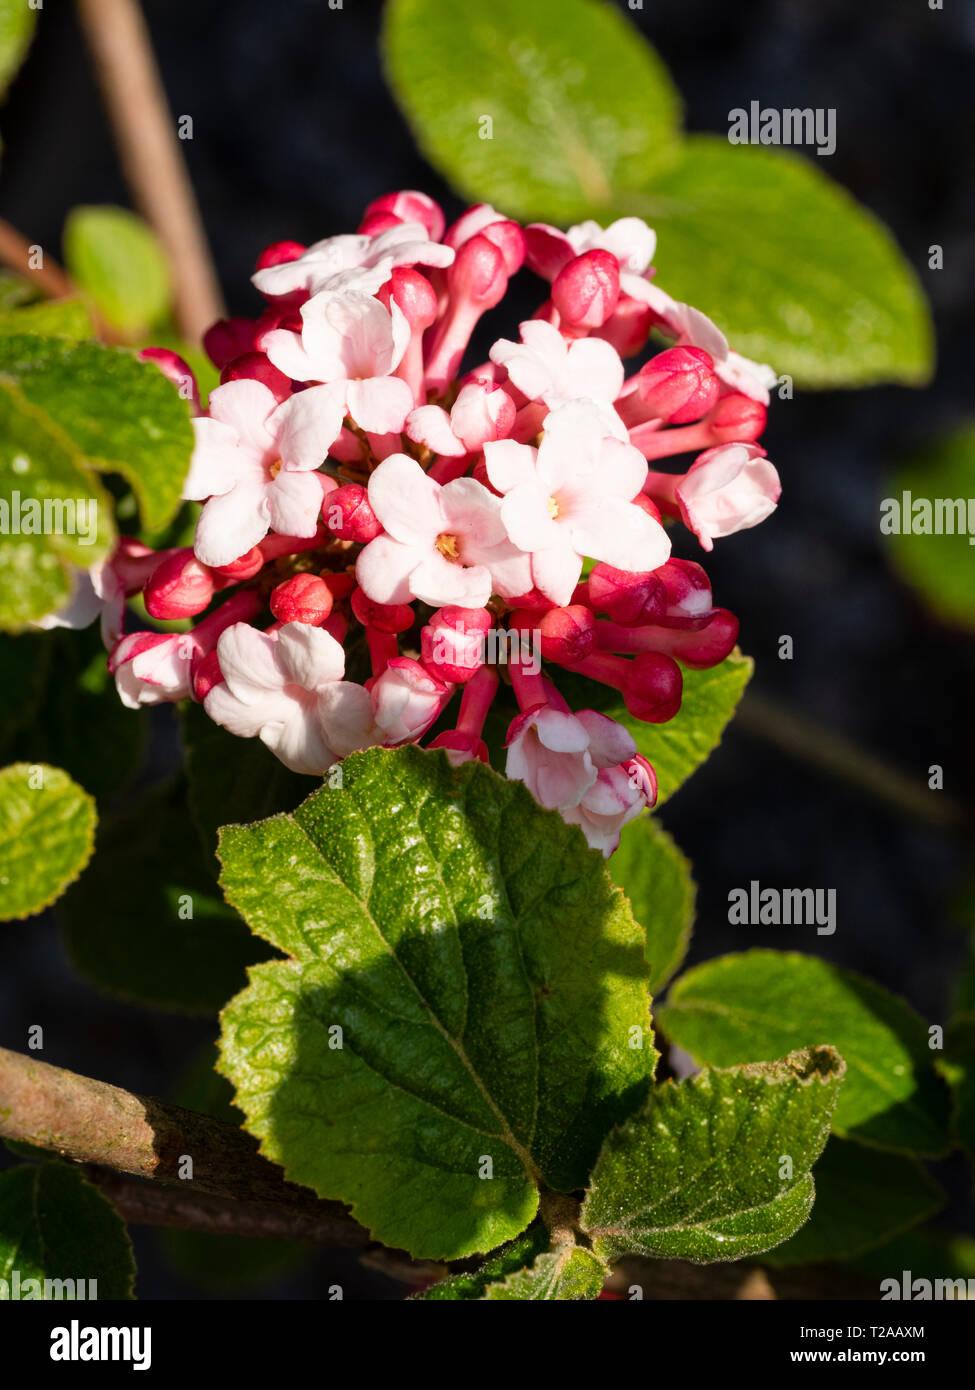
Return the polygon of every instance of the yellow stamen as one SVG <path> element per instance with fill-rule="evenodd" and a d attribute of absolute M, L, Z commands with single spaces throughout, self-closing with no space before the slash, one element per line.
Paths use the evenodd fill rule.
<path fill-rule="evenodd" d="M 435 544 L 437 549 L 446 559 L 454 561 L 459 559 L 459 549 L 456 536 L 449 533 L 441 533 L 437 538 Z"/>
<path fill-rule="evenodd" d="M 279 459 L 270 465 L 269 472 L 271 480 L 275 480 L 283 466 L 283 461 Z"/>
<path fill-rule="evenodd" d="M 554 520 L 558 518 L 560 510 L 558 501 L 555 496 L 550 496 L 547 501 L 548 510 L 550 517 Z"/>

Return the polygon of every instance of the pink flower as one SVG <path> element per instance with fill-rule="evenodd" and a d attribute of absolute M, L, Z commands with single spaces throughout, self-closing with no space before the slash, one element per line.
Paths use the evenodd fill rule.
<path fill-rule="evenodd" d="M 640 755 L 612 767 L 599 769 L 595 782 L 585 793 L 577 806 L 561 810 L 566 823 L 579 825 L 590 847 L 597 849 L 607 858 L 618 848 L 622 828 L 645 809 L 653 805 L 656 798 L 656 780 L 651 765 Z"/>
<path fill-rule="evenodd" d="M 501 388 L 486 380 L 478 379 L 462 387 L 449 413 L 442 408 L 434 405 L 421 406 L 411 412 L 406 421 L 406 434 L 415 442 L 423 444 L 438 456 L 457 457 L 480 450 L 484 443 L 508 436 L 514 423 L 516 411 L 510 396 Z"/>
<path fill-rule="evenodd" d="M 384 735 L 385 746 L 394 746 L 418 739 L 435 721 L 452 693 L 452 686 L 431 675 L 420 663 L 408 658 L 394 657 L 372 685 L 371 692 L 375 722 Z"/>
<path fill-rule="evenodd" d="M 302 391 L 279 405 L 271 391 L 259 381 L 240 379 L 221 385 L 210 394 L 209 415 L 192 420 L 196 442 L 183 494 L 186 499 L 207 500 L 197 525 L 194 549 L 199 561 L 212 566 L 228 565 L 260 541 L 271 528 L 283 535 L 310 537 L 315 534 L 322 502 L 324 479 L 315 474 L 341 429 L 342 411 L 327 387 Z"/>
<path fill-rule="evenodd" d="M 510 598 L 531 588 L 529 560 L 508 539 L 501 518 L 501 501 L 473 478 L 460 478 L 441 486 L 405 454 L 392 454 L 375 469 L 368 482 L 368 502 L 387 533 L 370 542 L 358 556 L 356 578 L 367 597 L 384 604 L 401 604 L 417 599 L 435 606 L 483 607 L 494 591 Z"/>
<path fill-rule="evenodd" d="M 508 730 L 506 774 L 509 778 L 523 781 L 541 806 L 563 812 L 579 806 L 587 792 L 596 784 L 599 769 L 612 767 L 636 754 L 636 745 L 630 734 L 618 723 L 592 710 L 582 710 L 574 715 L 544 703 L 525 711 L 513 720 Z"/>
<path fill-rule="evenodd" d="M 263 633 L 246 623 L 235 623 L 222 634 L 216 647 L 223 680 L 209 691 L 204 702 L 208 715 L 238 737 L 259 737 L 286 766 L 299 773 L 320 774 L 349 753 L 381 742 L 381 734 L 374 724 L 370 696 L 362 686 L 344 680 L 345 658 L 341 645 L 323 629 L 300 623 L 285 624 L 274 634 Z"/>
<path fill-rule="evenodd" d="M 781 492 L 781 485 L 775 466 L 765 458 L 762 450 L 754 445 L 734 443 L 709 449 L 700 455 L 674 489 L 683 522 L 698 538 L 704 550 L 712 550 L 714 540 L 757 525 L 774 511 Z"/>
<path fill-rule="evenodd" d="M 533 585 L 560 607 L 568 604 L 580 576 L 585 555 L 629 571 L 652 571 L 668 559 L 671 545 L 661 525 L 633 502 L 647 477 L 646 462 L 638 450 L 607 433 L 604 417 L 587 402 L 577 401 L 564 405 L 547 416 L 543 439 L 538 449 L 504 440 L 484 447 L 489 480 L 503 497 L 500 514 L 509 538 L 521 550 L 530 553 Z"/>
<path fill-rule="evenodd" d="M 421 265 L 444 268 L 452 263 L 455 254 L 452 249 L 429 239 L 426 228 L 418 222 L 404 222 L 374 236 L 363 234 L 333 236 L 315 243 L 296 259 L 260 270 L 252 278 L 252 282 L 263 295 L 278 297 L 303 292 L 314 295 L 324 290 L 340 291 L 355 290 L 370 295 L 375 294 L 389 278 L 394 267 Z"/>
<path fill-rule="evenodd" d="M 188 698 L 191 692 L 191 667 L 199 648 L 191 633 L 164 634 L 141 631 L 124 638 L 117 644 L 109 659 L 109 672 L 114 675 L 119 696 L 125 707 L 132 708 Z"/>
<path fill-rule="evenodd" d="M 264 346 L 273 365 L 293 380 L 328 383 L 341 420 L 347 412 L 362 429 L 379 434 L 400 430 L 415 401 L 407 383 L 393 374 L 407 349 L 411 334 L 409 322 L 393 299 L 388 308 L 371 296 L 359 292 L 337 293 L 325 292 L 312 297 L 301 307 L 302 333 L 277 328 L 264 335 Z"/>
<path fill-rule="evenodd" d="M 554 326 L 539 319 L 523 322 L 520 326 L 521 343 L 500 339 L 490 350 L 490 360 L 505 367 L 512 382 L 529 400 L 541 399 L 551 407 L 565 400 L 584 397 L 611 403 L 617 398 L 623 385 L 624 369 L 619 355 L 607 341 L 595 338 L 581 338 L 568 343 Z"/>

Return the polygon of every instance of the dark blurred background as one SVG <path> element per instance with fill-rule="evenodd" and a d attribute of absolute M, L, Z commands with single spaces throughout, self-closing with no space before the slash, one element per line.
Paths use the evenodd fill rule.
<path fill-rule="evenodd" d="M 810 393 L 773 405 L 765 442 L 786 489 L 778 513 L 758 529 L 720 542 L 707 563 L 718 602 L 740 614 L 742 648 L 756 658 L 755 691 L 901 770 L 925 794 L 930 764 L 944 765 L 946 798 L 975 804 L 975 638 L 938 625 L 888 569 L 878 528 L 878 501 L 896 462 L 975 413 L 971 355 L 975 277 L 975 3 L 949 0 L 936 12 L 923 0 L 739 0 L 650 0 L 629 16 L 658 48 L 683 95 L 689 130 L 725 132 L 729 109 L 749 105 L 836 107 L 838 147 L 825 170 L 889 224 L 931 298 L 938 337 L 938 371 L 929 389 Z M 946 1022 L 949 993 L 966 957 L 972 862 L 971 819 L 949 826 L 890 806 L 821 766 L 817 730 L 801 732 L 791 753 L 762 736 L 760 709 L 733 724 L 720 749 L 661 815 L 693 863 L 701 894 L 692 961 L 755 945 L 811 951 L 874 977 L 907 998 L 933 1022 Z M 421 159 L 383 83 L 377 47 L 380 5 L 350 0 L 339 11 L 318 0 L 146 0 L 145 6 L 173 112 L 193 115 L 194 137 L 184 148 L 231 313 L 253 314 L 260 305 L 247 280 L 262 246 L 281 237 L 307 241 L 355 228 L 367 201 L 396 187 L 424 187 L 454 215 L 462 207 Z M 70 4 L 45 6 L 33 51 L 0 116 L 4 142 L 0 212 L 33 240 L 57 248 L 65 215 L 77 203 L 126 203 L 127 193 Z M 106 998 L 75 978 L 65 960 L 54 920 L 5 925 L 0 937 L 0 1042 L 22 1050 L 29 1023 L 45 1025 L 45 1059 L 145 1093 L 163 1093 L 214 1032 L 213 1021 L 156 1016 Z M 830 938 L 806 928 L 741 928 L 727 923 L 727 892 L 755 877 L 764 885 L 836 888 L 838 929 Z M 342 1257 L 314 1250 L 302 1266 L 250 1291 L 260 1297 L 318 1297 L 334 1281 L 350 1296 L 394 1297 L 398 1286 Z M 198 1296 L 162 1253 L 155 1232 L 135 1231 L 142 1297 Z M 953 1170 L 957 1225 L 972 1231 L 968 1176 L 960 1162 Z M 944 270 L 926 269 L 930 244 L 944 245 Z M 793 637 L 794 660 L 778 660 L 779 637 Z M 170 743 L 164 727 L 153 745 L 159 760 Z M 525 285 L 526 311 L 540 298 L 535 285 Z"/>

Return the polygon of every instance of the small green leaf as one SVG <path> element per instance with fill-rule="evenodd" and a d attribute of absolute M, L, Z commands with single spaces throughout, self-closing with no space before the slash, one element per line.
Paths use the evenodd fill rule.
<path fill-rule="evenodd" d="M 92 322 L 88 311 L 81 300 L 71 298 L 52 301 L 42 301 L 6 311 L 0 312 L 0 336 L 21 335 L 36 335 L 83 340 L 92 336 Z"/>
<path fill-rule="evenodd" d="M 917 1160 L 844 1141 L 833 1136 L 816 1166 L 816 1201 L 809 1221 L 789 1240 L 767 1257 L 767 1262 L 779 1266 L 845 1259 L 863 1254 L 929 1218 L 945 1204 L 946 1194 Z"/>
<path fill-rule="evenodd" d="M 489 1282 L 504 1279 L 507 1275 L 516 1273 L 532 1263 L 536 1257 L 547 1250 L 550 1242 L 547 1229 L 541 1220 L 537 1220 L 520 1235 L 494 1252 L 474 1270 L 450 1276 L 411 1296 L 411 1301 L 461 1301 L 480 1300 Z"/>
<path fill-rule="evenodd" d="M 28 5 L 26 0 L 0 0 L 0 95 L 5 92 L 24 59 L 36 27 L 37 11 Z"/>
<path fill-rule="evenodd" d="M 617 693 L 609 687 L 563 671 L 554 672 L 555 683 L 573 708 L 594 708 L 623 724 L 636 740 L 639 752 L 654 766 L 658 781 L 658 807 L 666 801 L 708 757 L 720 741 L 726 727 L 731 720 L 754 668 L 753 660 L 736 650 L 717 667 L 701 671 L 683 670 L 683 698 L 678 714 L 665 724 L 656 725 L 637 720 L 628 713 Z"/>
<path fill-rule="evenodd" d="M 458 1258 L 492 1248 L 522 1232 L 536 1214 L 539 1182 L 566 1192 L 583 1185 L 606 1130 L 642 1099 L 654 1071 L 643 935 L 597 853 L 555 813 L 542 810 L 521 784 L 506 781 L 478 763 L 453 769 L 444 755 L 409 748 L 352 755 L 343 765 L 343 786 L 318 790 L 294 813 L 246 827 L 225 827 L 219 837 L 225 895 L 258 933 L 290 957 L 252 968 L 250 987 L 224 1010 L 221 1069 L 236 1085 L 236 1101 L 266 1155 L 284 1166 L 290 1179 L 351 1204 L 377 1238 L 425 1258 Z"/>
<path fill-rule="evenodd" d="M 631 24 L 613 6 L 593 0 L 498 0 L 474 10 L 460 0 L 390 0 L 385 9 L 384 54 L 393 90 L 427 158 L 472 200 L 492 202 L 508 216 L 570 221 L 589 216 L 611 203 L 613 194 L 642 189 L 648 177 L 675 157 L 679 135 L 679 100 L 665 67 Z"/>
<path fill-rule="evenodd" d="M 15 632 L 63 606 L 71 597 L 76 569 L 86 569 L 108 554 L 115 538 L 110 497 L 85 467 L 86 461 L 50 421 L 27 401 L 16 384 L 4 378 L 0 367 L 0 603 L 0 628 Z M 45 341 L 0 338 L 0 359 L 4 342 Z"/>
<path fill-rule="evenodd" d="M 609 863 L 611 876 L 629 897 L 635 918 L 646 928 L 646 953 L 651 966 L 651 987 L 657 995 L 680 967 L 688 948 L 694 919 L 695 885 L 691 875 L 691 865 L 659 822 L 647 816 L 642 816 L 623 829 L 620 845 Z"/>
<path fill-rule="evenodd" d="M 167 316 L 172 296 L 170 275 L 166 257 L 153 232 L 141 218 L 124 208 L 111 206 L 81 206 L 72 210 L 67 219 L 64 231 L 64 252 L 66 267 L 79 288 L 90 296 L 100 315 L 112 328 L 131 339 L 143 334 Z"/>
<path fill-rule="evenodd" d="M 638 213 L 656 229 L 658 284 L 675 298 L 696 305 L 719 324 L 737 351 L 774 367 L 807 387 L 864 386 L 887 380 L 922 386 L 932 374 L 934 350 L 930 311 L 915 274 L 885 227 L 809 160 L 790 153 L 730 144 L 714 135 L 688 138 L 680 159 L 649 185 L 643 198 L 620 200 L 616 212 Z"/>
<path fill-rule="evenodd" d="M 178 784 L 169 790 L 153 793 L 101 825 L 93 864 L 61 904 L 69 955 L 78 970 L 101 989 L 151 1007 L 191 1013 L 214 1014 L 246 981 L 246 966 L 267 958 L 270 951 L 251 935 L 236 913 L 219 898 L 188 812 L 184 788 Z"/>
<path fill-rule="evenodd" d="M 177 511 L 194 441 L 187 404 L 153 364 L 140 362 L 127 350 L 90 343 L 73 344 L 61 339 L 12 336 L 0 339 L 0 384 L 6 392 L 16 392 L 39 421 L 73 447 L 94 469 L 120 474 L 135 491 L 144 524 L 150 527 L 163 526 Z"/>
<path fill-rule="evenodd" d="M 826 1143 L 845 1063 L 832 1048 L 817 1048 L 794 1052 L 780 1062 L 752 1064 L 724 1071 L 707 1069 L 679 1085 L 669 1081 L 653 1089 L 641 1111 L 609 1134 L 594 1170 L 581 1218 L 596 1254 L 610 1260 L 630 1253 L 700 1263 L 737 1259 L 767 1250 L 791 1236 L 807 1218 L 815 1194 L 810 1169 Z"/>
<path fill-rule="evenodd" d="M 41 764 L 17 763 L 0 770 L 0 920 L 19 919 L 34 915 L 55 901 L 83 870 L 92 853 L 96 818 L 94 800 L 61 770 Z"/>
<path fill-rule="evenodd" d="M 136 1268 L 124 1225 L 114 1208 L 77 1169 L 66 1164 L 46 1162 L 37 1166 L 22 1165 L 0 1174 L 0 1281 L 0 1298 L 14 1298 L 131 1300 Z"/>
<path fill-rule="evenodd" d="M 891 1150 L 938 1157 L 949 1147 L 947 1088 L 934 1071 L 927 1030 L 920 1017 L 905 1003 L 873 982 L 812 956 L 768 950 L 753 950 L 708 961 L 678 978 L 658 1019 L 668 1035 L 700 1062 L 724 1067 L 747 1054 L 770 1060 L 788 1050 L 827 1043 L 837 1048 L 847 1062 L 847 1076 L 833 1126 L 838 1134 Z"/>
<path fill-rule="evenodd" d="M 487 1285 L 483 1297 L 484 1301 L 511 1300 L 534 1301 L 554 1300 L 573 1301 L 597 1299 L 609 1271 L 605 1263 L 589 1250 L 573 1245 L 566 1245 L 556 1250 L 539 1255 L 531 1267 L 511 1274 L 501 1282 L 492 1282 Z"/>
<path fill-rule="evenodd" d="M 939 619 L 975 630 L 975 554 L 968 526 L 975 528 L 975 505 L 968 500 L 975 495 L 975 424 L 968 424 L 937 442 L 897 472 L 887 486 L 887 499 L 897 502 L 897 511 L 889 510 L 900 530 L 886 535 L 891 561 L 897 573 L 919 593 L 928 607 Z M 922 506 L 915 519 L 914 503 L 923 499 L 931 505 L 927 509 Z M 881 528 L 892 523 L 886 520 L 888 512 L 882 510 L 877 519 Z M 923 526 L 933 534 L 913 534 L 914 526 Z M 905 512 L 904 493 L 910 494 Z M 943 534 L 934 533 L 937 525 Z M 953 533 L 945 533 L 949 524 Z"/>

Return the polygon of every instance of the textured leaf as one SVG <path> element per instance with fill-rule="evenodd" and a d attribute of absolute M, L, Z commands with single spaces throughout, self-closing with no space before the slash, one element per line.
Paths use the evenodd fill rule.
<path fill-rule="evenodd" d="M 357 1216 L 384 1242 L 433 1258 L 455 1258 L 493 1248 L 526 1228 L 537 1210 L 539 1179 L 558 1191 L 582 1186 L 606 1129 L 639 1102 L 653 1072 L 643 935 L 597 853 L 587 848 L 578 829 L 538 807 L 524 787 L 499 778 L 479 763 L 453 769 L 444 755 L 411 748 L 354 755 L 343 764 L 344 787 L 316 791 L 294 814 L 220 832 L 224 894 L 260 934 L 290 957 L 251 970 L 251 985 L 224 1010 L 221 1070 L 236 1084 L 236 1100 L 269 1157 L 283 1164 L 290 1178 L 355 1206 Z"/>
<path fill-rule="evenodd" d="M 202 837 L 206 856 L 216 874 L 218 867 L 214 858 L 219 828 L 224 824 L 250 821 L 294 809 L 320 784 L 318 779 L 292 772 L 258 739 L 239 739 L 215 724 L 199 704 L 187 704 L 181 710 L 181 721 L 186 751 L 190 809 Z"/>
<path fill-rule="evenodd" d="M 901 533 L 885 535 L 894 569 L 916 589 L 932 612 L 944 621 L 975 629 L 975 553 L 968 534 L 970 508 L 972 525 L 975 529 L 975 507 L 967 500 L 975 496 L 975 424 L 968 424 L 929 447 L 925 452 L 897 472 L 887 486 L 887 496 L 899 503 Z M 903 493 L 911 493 L 911 500 L 961 500 L 964 508 L 959 529 L 956 513 L 949 513 L 957 534 L 910 534 L 907 529 L 911 516 L 904 516 Z"/>
<path fill-rule="evenodd" d="M 751 1064 L 725 1071 L 707 1069 L 679 1085 L 669 1081 L 653 1089 L 641 1111 L 609 1134 L 594 1170 L 581 1218 L 597 1254 L 609 1260 L 631 1253 L 652 1257 L 679 1258 L 698 1263 L 736 1259 L 765 1251 L 792 1235 L 807 1218 L 815 1192 L 810 1169 L 825 1145 L 845 1064 L 832 1048 L 794 1052 L 780 1062 Z"/>
<path fill-rule="evenodd" d="M 25 0 L 0 0 L 0 94 L 4 93 L 22 63 L 34 33 L 38 12 L 29 6 Z"/>
<path fill-rule="evenodd" d="M 550 1242 L 548 1230 L 539 1218 L 514 1239 L 496 1250 L 476 1269 L 448 1277 L 413 1295 L 410 1301 L 468 1301 L 481 1299 L 489 1282 L 503 1279 L 510 1274 L 517 1273 L 529 1265 L 548 1248 Z"/>
<path fill-rule="evenodd" d="M 576 1301 L 597 1299 L 609 1271 L 604 1262 L 587 1249 L 576 1246 L 566 1245 L 554 1251 L 541 1254 L 529 1269 L 524 1269 L 510 1275 L 502 1282 L 492 1282 L 487 1285 L 483 1297 L 484 1301 L 501 1300 L 517 1300 L 536 1301 L 551 1300 Z"/>
<path fill-rule="evenodd" d="M 53 301 L 42 301 L 9 310 L 0 311 L 0 336 L 21 335 L 34 335 L 60 337 L 81 340 L 92 336 L 92 322 L 88 311 L 81 300 L 72 298 Z"/>
<path fill-rule="evenodd" d="M 384 50 L 392 86 L 425 154 L 463 194 L 477 201 L 490 201 L 509 216 L 569 221 L 593 215 L 617 192 L 640 190 L 652 172 L 675 156 L 678 138 L 679 100 L 664 66 L 636 30 L 612 6 L 592 0 L 502 0 L 474 9 L 458 0 L 392 0 L 386 7 Z"/>
<path fill-rule="evenodd" d="M 17 631 L 66 603 L 72 592 L 74 570 L 87 568 L 108 554 L 115 536 L 110 499 L 85 466 L 85 460 L 44 415 L 27 402 L 17 385 L 5 376 L 0 365 L 0 532 L 0 628 Z M 5 343 L 46 340 L 0 339 L 0 362 Z"/>
<path fill-rule="evenodd" d="M 610 860 L 610 874 L 630 899 L 635 918 L 646 928 L 646 953 L 651 966 L 651 988 L 658 994 L 680 967 L 688 948 L 694 919 L 695 889 L 690 863 L 677 847 L 670 835 L 653 818 L 642 816 L 623 829 L 620 846 Z"/>
<path fill-rule="evenodd" d="M 735 349 L 810 387 L 863 386 L 886 380 L 923 386 L 933 370 L 933 334 L 928 306 L 916 276 L 885 227 L 808 159 L 791 153 L 731 144 L 724 137 L 698 136 L 687 140 L 680 160 L 658 176 L 641 199 L 621 201 L 619 209 L 645 217 L 659 234 L 655 264 L 660 285 L 676 298 L 689 301 L 713 318 L 729 337 Z"/>
<path fill-rule="evenodd" d="M 40 420 L 56 431 L 96 469 L 120 474 L 135 492 L 144 524 L 151 527 L 161 526 L 177 512 L 193 444 L 187 404 L 153 364 L 140 362 L 127 350 L 90 343 L 73 344 L 58 338 L 0 337 L 0 384 L 8 390 L 16 388 Z"/>
<path fill-rule="evenodd" d="M 768 1255 L 767 1262 L 781 1266 L 851 1258 L 879 1246 L 929 1218 L 945 1204 L 946 1194 L 917 1160 L 844 1141 L 833 1136 L 816 1166 L 816 1201 L 809 1221 L 789 1240 Z"/>
<path fill-rule="evenodd" d="M 72 961 L 82 974 L 107 992 L 157 1008 L 213 1015 L 245 982 L 245 967 L 268 957 L 270 951 L 250 934 L 236 913 L 219 898 L 188 813 L 184 788 L 179 785 L 128 807 L 100 829 L 95 856 L 89 870 L 62 903 L 61 914 L 66 924 L 66 942 Z"/>
<path fill-rule="evenodd" d="M 56 900 L 81 872 L 91 856 L 96 818 L 94 800 L 58 768 L 18 763 L 0 770 L 0 920 L 23 918 L 39 912 Z"/>
<path fill-rule="evenodd" d="M 700 1062 L 724 1066 L 747 1054 L 770 1060 L 790 1049 L 829 1043 L 843 1055 L 848 1071 L 834 1121 L 835 1132 L 882 1148 L 937 1156 L 948 1148 L 948 1093 L 934 1069 L 925 1024 L 907 1004 L 872 982 L 815 957 L 763 949 L 713 959 L 679 977 L 658 1017 L 667 1034 Z"/>
<path fill-rule="evenodd" d="M 11 1297 L 15 1270 L 19 1276 L 20 1298 L 41 1297 L 53 1300 L 80 1297 L 103 1300 L 131 1299 L 136 1268 L 125 1227 L 112 1205 L 83 1176 L 79 1170 L 66 1164 L 49 1162 L 36 1166 L 20 1166 L 0 1174 L 0 1281 L 0 1298 Z M 24 1288 L 27 1280 L 43 1281 L 38 1285 Z M 86 1280 L 84 1293 L 76 1284 Z M 90 1281 L 97 1282 L 93 1292 Z"/>
<path fill-rule="evenodd" d="M 153 232 L 141 218 L 124 208 L 111 206 L 83 206 L 74 208 L 67 218 L 64 231 L 64 252 L 66 267 L 79 288 L 91 298 L 101 316 L 110 326 L 130 339 L 138 336 L 166 317 L 171 301 L 170 275 L 165 255 Z"/>

